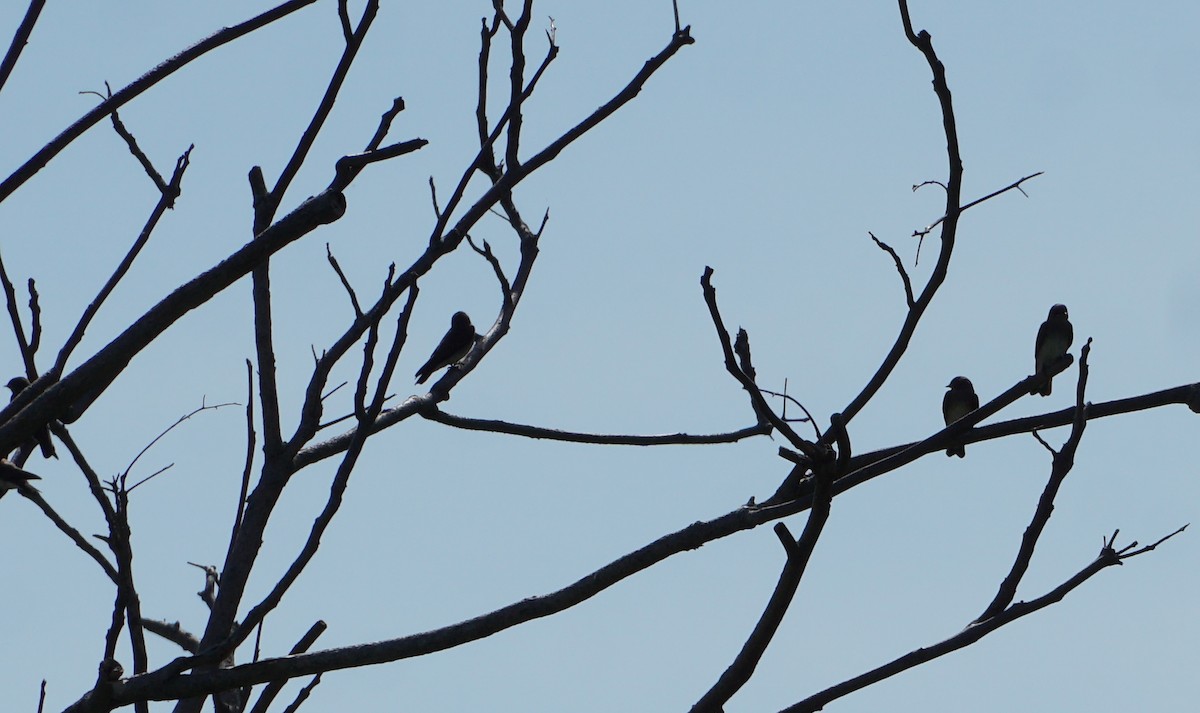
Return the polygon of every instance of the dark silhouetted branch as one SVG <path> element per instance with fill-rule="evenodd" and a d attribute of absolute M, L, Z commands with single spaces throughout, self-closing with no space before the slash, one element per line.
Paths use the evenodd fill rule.
<path fill-rule="evenodd" d="M 17 29 L 6 53 L 0 64 L 0 90 L 4 87 L 16 65 L 20 55 L 27 44 L 46 0 L 31 0 L 25 15 Z"/>
<path fill-rule="evenodd" d="M 188 64 L 211 51 L 253 32 L 317 1 L 315 0 L 290 0 L 240 24 L 222 29 L 164 62 L 123 88 L 72 124 L 37 152 L 20 167 L 0 183 L 0 203 L 4 200 L 46 165 L 68 145 L 103 118 Z"/>
<path fill-rule="evenodd" d="M 621 445 L 642 446 L 712 444 L 733 443 L 754 436 L 765 435 L 771 431 L 770 425 L 755 425 L 727 433 L 707 434 L 688 434 L 684 433 L 645 435 L 605 434 L 566 431 L 496 420 L 467 418 L 446 413 L 435 406 L 422 411 L 420 415 L 429 420 L 460 429 L 508 434 L 530 438 L 599 445 Z"/>

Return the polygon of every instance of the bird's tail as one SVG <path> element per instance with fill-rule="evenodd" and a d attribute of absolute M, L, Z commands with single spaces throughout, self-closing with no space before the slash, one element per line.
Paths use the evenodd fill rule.
<path fill-rule="evenodd" d="M 965 446 L 960 445 L 947 448 L 946 453 L 947 457 L 953 456 L 957 456 L 960 458 L 965 458 Z"/>

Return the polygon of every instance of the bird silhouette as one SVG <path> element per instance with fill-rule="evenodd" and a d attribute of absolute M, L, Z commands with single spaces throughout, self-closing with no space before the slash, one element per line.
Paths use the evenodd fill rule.
<path fill-rule="evenodd" d="M 948 390 L 944 395 L 942 407 L 945 424 L 948 426 L 975 410 L 979 409 L 980 402 L 971 381 L 963 376 L 955 376 L 947 386 Z M 961 458 L 965 457 L 965 448 L 961 443 L 947 448 L 946 453 L 947 457 L 955 455 Z"/>
<path fill-rule="evenodd" d="M 1035 343 L 1035 373 L 1040 375 L 1051 364 L 1066 354 L 1073 341 L 1073 327 L 1069 320 L 1067 307 L 1062 304 L 1056 304 L 1050 308 L 1047 319 L 1040 326 Z M 1029 392 L 1047 396 L 1052 393 L 1052 379 L 1048 378 L 1040 391 L 1036 390 Z"/>
<path fill-rule="evenodd" d="M 9 460 L 5 458 L 0 460 L 0 498 L 10 490 L 27 488 L 36 492 L 35 488 L 28 481 L 41 479 L 40 477 L 18 467 Z"/>
<path fill-rule="evenodd" d="M 43 458 L 58 458 L 50 435 L 48 425 L 44 425 L 34 433 L 33 438 L 40 447 Z M 15 376 L 7 382 L 6 386 L 12 393 L 10 401 L 15 400 L 18 394 L 30 385 L 29 380 L 23 376 Z M 24 447 L 29 444 L 23 444 L 22 447 Z"/>
<path fill-rule="evenodd" d="M 417 384 L 422 384 L 435 372 L 445 367 L 455 364 L 467 355 L 476 342 L 477 335 L 468 315 L 464 312 L 458 311 L 452 317 L 450 328 L 441 340 L 425 364 L 415 374 Z"/>

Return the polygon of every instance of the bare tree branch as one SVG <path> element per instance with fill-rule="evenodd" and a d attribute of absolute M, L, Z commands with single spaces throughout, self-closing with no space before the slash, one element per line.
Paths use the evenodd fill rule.
<path fill-rule="evenodd" d="M 944 67 L 934 51 L 929 33 L 923 30 L 919 35 L 913 33 L 906 0 L 899 0 L 900 10 L 906 34 L 909 40 L 925 57 L 933 76 L 933 87 L 942 113 L 944 133 L 947 141 L 948 179 L 946 186 L 946 207 L 942 221 L 941 247 L 936 265 L 920 295 L 912 304 L 894 344 L 875 373 L 861 391 L 842 411 L 848 424 L 879 390 L 891 374 L 906 350 L 918 324 L 946 276 L 956 237 L 959 217 L 961 213 L 962 163 L 951 95 L 946 79 Z M 822 443 L 828 443 L 828 432 Z"/>
<path fill-rule="evenodd" d="M 446 425 L 467 430 L 500 433 L 538 439 L 599 445 L 622 445 L 641 446 L 733 443 L 753 436 L 766 435 L 772 428 L 768 425 L 755 425 L 727 433 L 705 434 L 692 434 L 682 433 L 647 435 L 603 434 L 566 431 L 498 420 L 467 418 L 446 413 L 435 405 L 421 412 L 421 417 Z"/>
<path fill-rule="evenodd" d="M 897 270 L 901 278 L 905 293 L 907 307 L 911 310 L 915 307 L 914 297 L 910 278 L 901 261 L 898 255 L 892 247 L 877 238 L 873 233 L 869 232 L 868 234 L 878 247 L 888 253 L 892 258 L 895 264 Z"/>
<path fill-rule="evenodd" d="M 272 703 L 286 684 L 289 679 L 282 679 L 275 681 L 271 681 L 264 687 L 250 713 L 267 713 Z M 296 655 L 306 652 L 326 630 L 327 626 L 324 621 L 317 621 L 291 649 L 288 655 Z"/>
<path fill-rule="evenodd" d="M 61 373 L 69 357 L 81 342 L 87 329 L 105 301 L 123 277 L 127 274 L 133 263 L 149 240 L 160 219 L 171 206 L 179 192 L 183 176 L 190 163 L 190 153 L 194 147 L 190 146 L 178 159 L 168 186 L 162 190 L 160 198 L 133 244 L 113 273 L 84 311 L 71 334 L 64 343 L 51 370 L 55 374 Z"/>
<path fill-rule="evenodd" d="M 749 681 L 783 619 L 794 598 L 830 512 L 832 495 L 830 485 L 834 472 L 827 467 L 817 470 L 813 505 L 800 538 L 794 541 L 784 523 L 775 524 L 775 531 L 785 549 L 786 561 L 775 588 L 758 622 L 734 660 L 717 681 L 697 702 L 691 709 L 693 713 L 721 713 L 724 705 Z"/>
<path fill-rule="evenodd" d="M 1088 357 L 1092 343 L 1090 337 L 1081 350 L 1074 420 L 1070 435 L 1060 451 L 1054 453 L 1051 475 L 1040 498 L 1032 519 L 1024 532 L 1018 554 L 1010 571 L 1001 584 L 996 595 L 975 622 L 983 621 L 998 614 L 1011 604 L 1016 594 L 1016 590 L 1031 561 L 1037 543 L 1054 510 L 1054 500 L 1062 483 L 1074 465 L 1074 456 L 1087 423 L 1088 406 L 1084 399 L 1088 373 Z"/>
<path fill-rule="evenodd" d="M 1039 171 L 1021 178 L 1009 185 L 968 203 L 961 207 L 960 213 L 1009 191 L 1014 189 L 1020 191 L 1023 195 L 1027 195 L 1021 187 L 1024 182 L 1043 175 L 1044 171 Z M 923 229 L 919 230 L 913 232 L 913 237 L 923 237 L 928 234 L 945 220 L 945 215 Z M 914 191 L 917 187 L 918 186 L 914 186 Z"/>
<path fill-rule="evenodd" d="M 30 37 L 45 3 L 45 0 L 31 0 L 25 15 L 17 29 L 6 53 L 0 64 L 0 90 L 5 86 L 20 56 Z"/>
<path fill-rule="evenodd" d="M 1005 625 L 1060 601 L 1073 590 L 1107 567 L 1121 564 L 1121 559 L 1107 540 L 1102 550 L 1095 560 L 1057 587 L 1038 598 L 1013 604 L 991 618 L 971 624 L 959 633 L 933 645 L 919 648 L 875 669 L 824 690 L 782 710 L 781 713 L 811 713 L 822 710 L 827 704 L 858 690 L 972 644 Z M 1169 537 L 1183 530 L 1178 530 Z"/>
<path fill-rule="evenodd" d="M 716 302 L 716 293 L 711 281 L 713 271 L 711 267 L 706 267 L 701 282 L 705 299 L 724 354 L 726 369 L 742 386 L 749 394 L 753 409 L 760 419 L 764 418 L 787 439 L 789 443 L 810 458 L 816 459 L 820 455 L 817 446 L 799 436 L 789 425 L 776 415 L 767 403 L 762 393 L 750 377 L 744 373 L 738 365 L 728 331 L 725 327 Z"/>
<path fill-rule="evenodd" d="M 68 523 L 45 499 L 40 493 L 32 489 L 19 491 L 24 496 L 38 506 L 46 516 L 62 533 L 66 535 L 86 554 L 94 560 L 115 584 L 118 580 L 118 572 L 112 563 L 77 530 Z"/>
<path fill-rule="evenodd" d="M 118 109 L 156 84 L 188 64 L 211 51 L 253 32 L 317 1 L 315 0 L 289 0 L 257 16 L 235 26 L 224 28 L 173 57 L 163 62 L 130 84 L 114 93 L 112 97 L 99 105 L 72 124 L 37 152 L 20 167 L 0 183 L 0 203 L 34 175 L 68 145 L 114 110 Z"/>

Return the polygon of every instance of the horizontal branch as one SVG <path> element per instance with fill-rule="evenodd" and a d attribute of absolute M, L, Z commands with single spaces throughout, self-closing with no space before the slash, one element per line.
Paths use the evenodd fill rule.
<path fill-rule="evenodd" d="M 1174 387 L 1137 396 L 1090 404 L 1087 413 L 1087 421 L 1176 404 L 1185 405 L 1200 414 L 1200 382 Z M 1059 427 L 1071 424 L 1076 409 L 1072 406 L 1057 411 L 971 428 L 957 435 L 956 440 L 966 445 L 1044 429 Z M 888 458 L 913 447 L 922 442 L 918 441 L 894 446 L 858 455 L 851 460 L 851 473 Z M 937 451 L 939 447 L 932 447 L 929 452 Z"/>
<path fill-rule="evenodd" d="M 601 445 L 627 445 L 638 446 L 712 444 L 733 443 L 749 437 L 769 434 L 771 430 L 770 424 L 761 424 L 726 433 L 704 434 L 691 434 L 683 433 L 648 435 L 605 434 L 575 432 L 508 422 L 499 420 L 470 418 L 449 414 L 435 407 L 420 413 L 426 419 L 464 430 L 482 431 L 521 436 L 529 438 Z"/>

